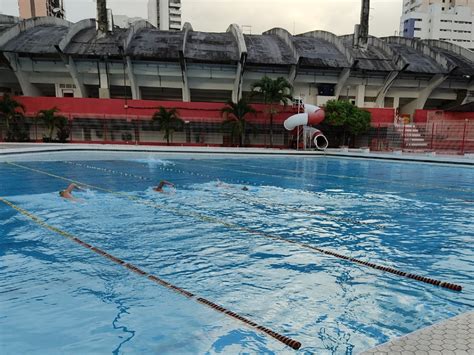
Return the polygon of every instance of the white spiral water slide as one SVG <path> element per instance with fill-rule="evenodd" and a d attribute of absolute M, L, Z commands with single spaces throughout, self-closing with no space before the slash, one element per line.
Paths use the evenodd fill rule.
<path fill-rule="evenodd" d="M 284 122 L 284 126 L 288 131 L 292 131 L 294 129 L 299 126 L 305 126 L 305 132 L 309 133 L 310 136 L 315 145 L 318 150 L 327 150 L 329 143 L 327 139 L 321 131 L 315 128 L 306 126 L 316 125 L 320 123 L 324 120 L 325 116 L 325 112 L 320 107 L 313 105 L 308 104 L 304 104 L 304 112 L 291 116 Z"/>

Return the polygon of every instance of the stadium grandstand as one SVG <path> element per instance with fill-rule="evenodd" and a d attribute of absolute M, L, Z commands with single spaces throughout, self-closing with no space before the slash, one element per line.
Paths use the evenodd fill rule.
<path fill-rule="evenodd" d="M 430 116 L 425 111 L 466 111 L 472 116 L 474 96 L 474 53 L 457 45 L 440 41 L 392 37 L 379 38 L 354 34 L 340 36 L 324 31 L 315 31 L 294 35 L 281 28 L 271 29 L 259 35 L 247 35 L 236 25 L 230 25 L 225 33 L 196 32 L 188 22 L 180 31 L 160 31 L 145 21 L 134 22 L 129 29 L 123 29 L 89 19 L 74 23 L 55 17 L 40 17 L 24 20 L 0 14 L 0 93 L 9 93 L 23 100 L 29 112 L 55 106 L 72 119 L 107 118 L 146 119 L 160 105 L 187 110 L 183 115 L 187 122 L 199 119 L 201 123 L 217 121 L 222 103 L 231 100 L 235 102 L 244 97 L 254 101 L 259 99 L 250 96 L 252 84 L 264 76 L 275 78 L 283 76 L 294 86 L 294 96 L 302 97 L 307 104 L 323 105 L 330 99 L 347 99 L 357 106 L 371 111 L 375 123 L 391 123 L 398 114 L 411 117 Z M 284 131 L 281 127 L 280 144 L 285 145 Z M 222 144 L 222 137 L 209 143 Z"/>

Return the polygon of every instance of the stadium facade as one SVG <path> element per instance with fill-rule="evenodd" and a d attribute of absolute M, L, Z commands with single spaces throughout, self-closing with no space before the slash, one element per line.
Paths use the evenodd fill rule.
<path fill-rule="evenodd" d="M 428 109 L 443 110 L 472 103 L 474 95 L 474 53 L 454 44 L 435 40 L 421 40 L 398 37 L 375 38 L 371 36 L 349 35 L 339 36 L 325 31 L 314 31 L 293 36 L 284 29 L 274 28 L 260 35 L 245 35 L 237 25 L 231 25 L 225 33 L 196 32 L 188 22 L 181 31 L 160 31 L 146 21 L 135 22 L 129 29 L 109 28 L 90 18 L 74 24 L 54 17 L 40 17 L 21 21 L 10 16 L 0 16 L 0 92 L 42 98 L 72 98 L 88 100 L 99 99 L 120 102 L 122 109 L 136 100 L 142 104 L 148 100 L 163 102 L 169 107 L 191 107 L 193 103 L 200 107 L 205 103 L 211 105 L 250 96 L 252 84 L 266 75 L 273 78 L 284 76 L 294 85 L 294 96 L 301 96 L 306 103 L 321 105 L 331 99 L 348 99 L 361 108 L 412 115 L 417 110 Z M 50 106 L 58 105 L 58 99 L 50 99 Z"/>

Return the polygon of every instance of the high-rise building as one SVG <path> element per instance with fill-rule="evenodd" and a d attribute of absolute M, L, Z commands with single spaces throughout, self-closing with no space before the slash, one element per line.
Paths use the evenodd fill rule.
<path fill-rule="evenodd" d="M 474 49 L 474 0 L 404 0 L 400 26 L 400 35 L 406 37 L 413 38 L 442 40 L 454 43 L 463 47 L 470 49 Z"/>
<path fill-rule="evenodd" d="M 65 18 L 65 13 L 63 4 L 63 0 L 18 0 L 20 17 L 22 19 L 26 19 L 34 17 L 45 16 L 51 16 L 61 18 Z"/>
<path fill-rule="evenodd" d="M 178 31 L 181 30 L 181 0 L 148 0 L 148 21 L 159 29 L 162 30 L 174 30 Z"/>

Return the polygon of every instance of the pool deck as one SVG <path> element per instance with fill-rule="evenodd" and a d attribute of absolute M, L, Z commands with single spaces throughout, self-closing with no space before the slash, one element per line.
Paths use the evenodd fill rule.
<path fill-rule="evenodd" d="M 409 355 L 438 354 L 447 355 L 451 354 L 456 355 L 470 355 L 474 354 L 474 310 L 412 333 L 379 346 L 368 351 L 362 353 L 362 355 Z"/>
<path fill-rule="evenodd" d="M 145 152 L 194 154 L 217 155 L 241 154 L 246 155 L 287 156 L 312 156 L 341 157 L 357 159 L 368 159 L 430 163 L 464 165 L 467 166 L 474 166 L 474 154 L 456 155 L 445 155 L 429 153 L 381 152 L 372 152 L 362 149 L 351 149 L 347 150 L 339 149 L 329 149 L 325 152 L 313 151 L 302 151 L 278 149 L 252 148 L 197 147 L 177 146 L 154 146 L 132 145 L 112 145 L 90 144 L 56 144 L 34 143 L 0 143 L 0 157 L 4 156 L 20 154 L 77 151 L 131 152 Z"/>

